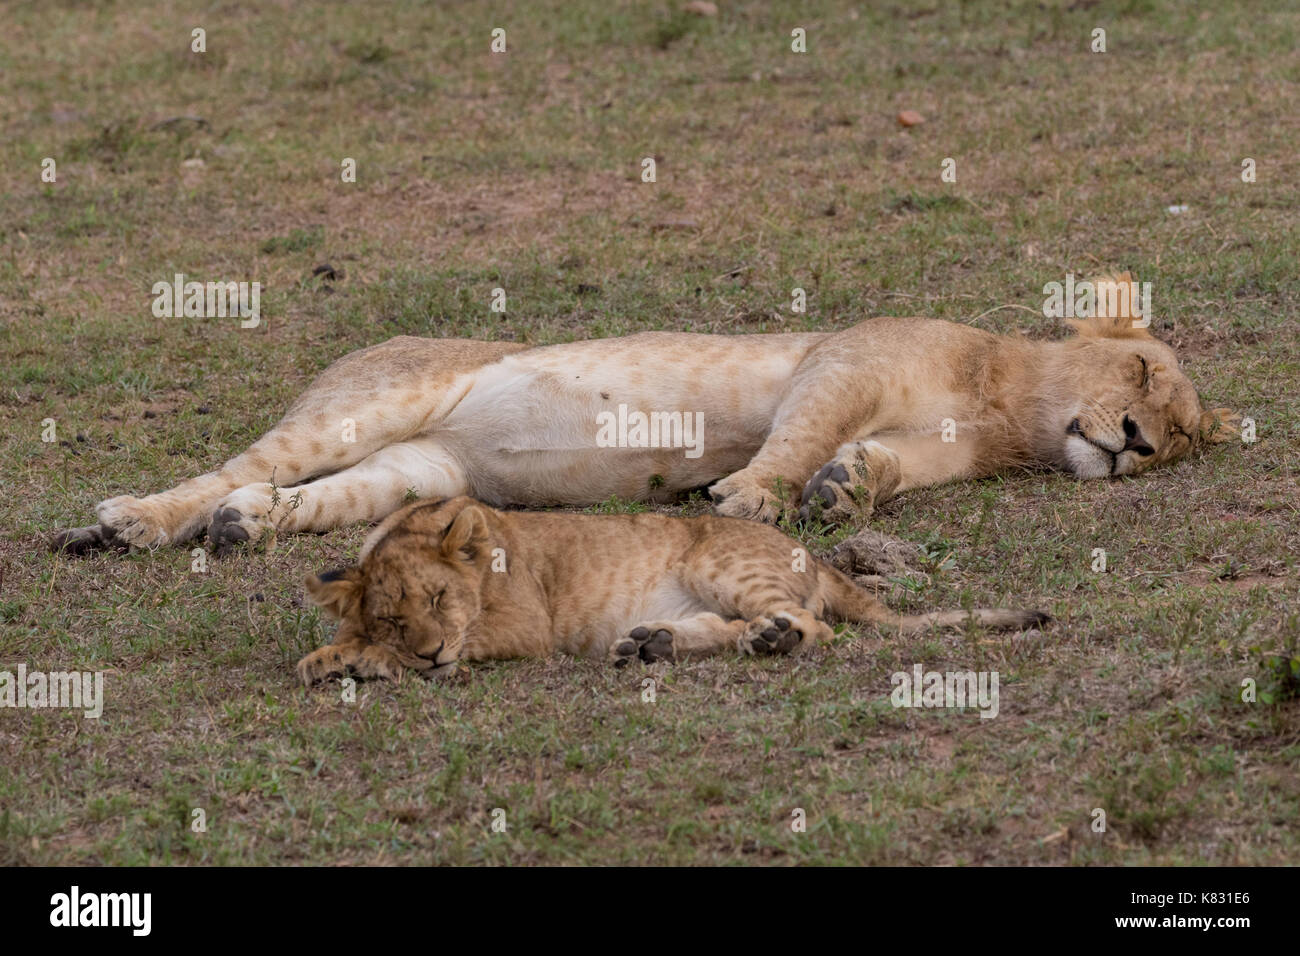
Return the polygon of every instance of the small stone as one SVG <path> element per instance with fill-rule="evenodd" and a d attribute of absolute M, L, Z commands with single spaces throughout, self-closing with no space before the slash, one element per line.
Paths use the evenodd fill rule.
<path fill-rule="evenodd" d="M 912 110 L 902 110 L 897 115 L 897 122 L 905 128 L 922 124 L 926 121 L 923 116 L 917 112 Z"/>

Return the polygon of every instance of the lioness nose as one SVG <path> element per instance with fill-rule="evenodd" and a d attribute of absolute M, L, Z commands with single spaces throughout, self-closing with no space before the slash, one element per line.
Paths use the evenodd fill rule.
<path fill-rule="evenodd" d="M 1141 456 L 1148 456 L 1154 453 L 1154 449 L 1146 443 L 1138 426 L 1129 416 L 1125 415 L 1122 422 L 1123 429 L 1126 437 L 1124 451 L 1133 451 Z"/>

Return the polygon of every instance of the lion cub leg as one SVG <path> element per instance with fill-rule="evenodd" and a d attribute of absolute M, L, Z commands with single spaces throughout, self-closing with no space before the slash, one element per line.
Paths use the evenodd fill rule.
<path fill-rule="evenodd" d="M 892 496 L 898 488 L 902 477 L 900 457 L 895 451 L 874 440 L 851 442 L 841 446 L 833 459 L 822 467 L 807 483 L 803 489 L 798 517 L 802 523 L 817 518 L 828 524 L 861 524 L 869 517 L 876 505 Z"/>
<path fill-rule="evenodd" d="M 692 616 L 676 620 L 647 622 L 634 628 L 625 636 L 615 641 L 610 648 L 609 657 L 616 667 L 621 667 L 638 658 L 646 663 L 680 660 L 689 656 L 704 656 L 739 647 L 749 623 L 740 619 L 729 621 L 712 612 L 703 612 Z"/>
<path fill-rule="evenodd" d="M 739 619 L 745 626 L 733 645 L 743 654 L 781 654 L 802 651 L 814 643 L 829 642 L 833 637 L 833 630 L 811 608 L 821 609 L 824 603 L 816 593 L 815 576 L 792 570 L 788 560 L 754 548 L 750 553 L 725 550 L 720 553 L 726 557 L 699 562 L 683 579 L 685 584 L 704 604 L 718 607 L 722 614 Z M 743 548 L 746 542 L 734 542 Z"/>

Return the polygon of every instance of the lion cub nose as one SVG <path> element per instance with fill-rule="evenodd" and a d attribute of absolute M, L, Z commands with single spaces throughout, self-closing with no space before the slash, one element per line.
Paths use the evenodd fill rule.
<path fill-rule="evenodd" d="M 1148 456 L 1154 454 L 1154 450 L 1145 440 L 1140 430 L 1136 424 L 1129 416 L 1125 415 L 1122 422 L 1124 433 L 1126 437 L 1124 451 L 1133 451 L 1142 456 Z"/>

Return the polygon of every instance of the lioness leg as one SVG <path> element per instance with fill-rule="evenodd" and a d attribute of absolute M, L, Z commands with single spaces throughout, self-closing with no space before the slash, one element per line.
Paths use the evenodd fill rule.
<path fill-rule="evenodd" d="M 745 468 L 715 483 L 708 489 L 718 514 L 774 522 L 780 517 L 783 503 L 777 487 L 783 483 L 785 492 L 793 497 L 811 474 L 833 454 L 836 448 L 869 426 L 878 398 L 875 390 L 864 385 L 851 367 L 835 361 L 816 361 L 816 349 L 805 361 L 808 371 L 797 371 L 774 418 L 773 427 L 761 448 Z"/>
<path fill-rule="evenodd" d="M 344 356 L 321 373 L 273 429 L 218 470 L 187 481 L 170 490 L 143 498 L 121 496 L 101 502 L 96 508 L 99 524 L 56 533 L 49 541 L 53 549 L 77 552 L 124 546 L 151 547 L 190 540 L 207 526 L 213 507 L 227 495 L 256 481 L 290 485 L 312 476 L 330 474 L 353 465 L 394 442 L 400 442 L 441 419 L 462 398 L 469 385 L 465 374 L 524 347 L 515 343 L 420 339 L 403 336 Z"/>
<path fill-rule="evenodd" d="M 274 488 L 266 483 L 246 485 L 225 496 L 214 507 L 208 532 L 208 546 L 219 554 L 240 543 L 255 543 L 270 529 L 286 533 L 305 531 L 325 531 L 344 525 L 378 520 L 398 509 L 410 494 L 420 498 L 454 497 L 468 492 L 467 476 L 461 464 L 434 438 L 422 438 L 390 445 L 344 471 L 304 485 Z"/>
<path fill-rule="evenodd" d="M 833 458 L 819 469 L 805 485 L 801 496 L 800 521 L 818 518 L 828 524 L 863 524 L 877 505 L 910 488 L 934 485 L 976 474 L 974 436 L 959 431 L 952 442 L 944 442 L 939 433 L 884 435 L 881 439 L 854 440 L 840 447 Z"/>
<path fill-rule="evenodd" d="M 331 467 L 346 467 L 365 455 L 366 450 L 344 442 L 328 451 L 317 437 L 323 424 L 313 417 L 303 421 L 294 421 L 291 415 L 241 454 L 216 471 L 186 481 L 173 489 L 142 498 L 126 495 L 104 500 L 96 508 L 99 525 L 107 534 L 126 545 L 149 547 L 183 543 L 193 538 L 202 530 L 213 505 L 228 493 L 259 479 L 290 484 Z"/>
<path fill-rule="evenodd" d="M 214 505 L 226 495 L 253 482 L 274 480 L 287 486 L 310 476 L 349 467 L 418 426 L 427 408 L 410 409 L 394 414 L 394 406 L 401 407 L 398 397 L 386 394 L 367 401 L 330 390 L 324 394 L 309 390 L 279 424 L 242 453 L 216 471 L 186 481 L 170 490 L 141 498 L 127 495 L 104 500 L 96 508 L 102 535 L 124 545 L 147 547 L 184 543 L 198 534 L 204 527 Z M 51 543 L 56 549 L 69 542 L 57 540 L 70 533 L 64 532 Z"/>

